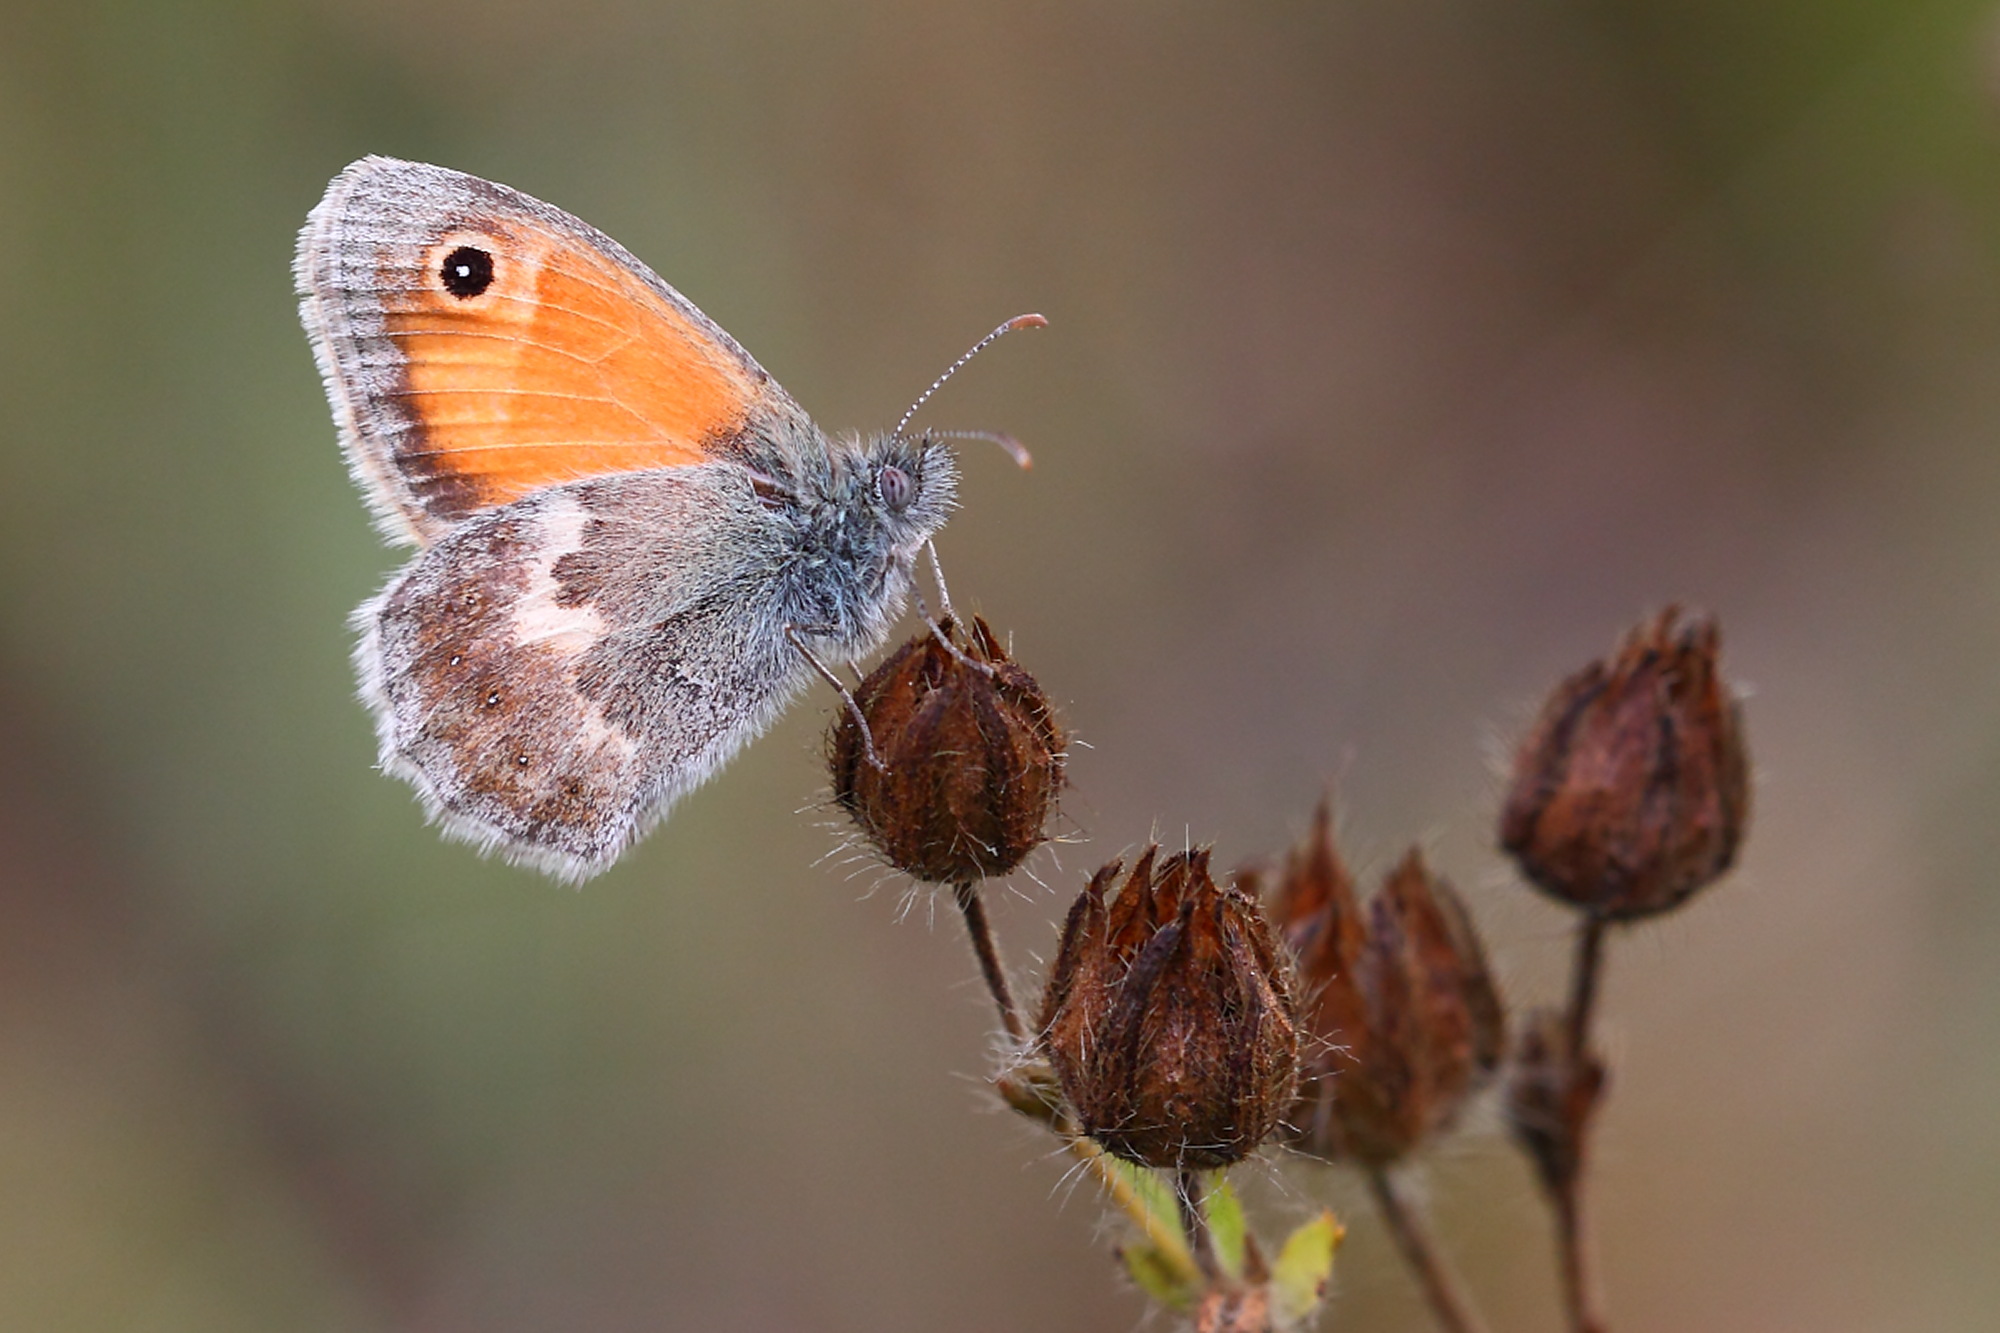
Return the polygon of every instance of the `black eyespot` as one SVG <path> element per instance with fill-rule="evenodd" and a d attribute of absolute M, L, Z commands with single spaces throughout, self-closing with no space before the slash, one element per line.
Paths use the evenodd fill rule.
<path fill-rule="evenodd" d="M 494 276 L 493 257 L 486 251 L 470 246 L 460 246 L 448 254 L 440 265 L 439 276 L 446 290 L 458 299 L 469 299 L 483 293 L 492 283 Z"/>
<path fill-rule="evenodd" d="M 915 485 L 908 473 L 892 465 L 881 468 L 877 478 L 877 490 L 882 501 L 892 512 L 900 512 L 907 508 L 914 498 Z"/>

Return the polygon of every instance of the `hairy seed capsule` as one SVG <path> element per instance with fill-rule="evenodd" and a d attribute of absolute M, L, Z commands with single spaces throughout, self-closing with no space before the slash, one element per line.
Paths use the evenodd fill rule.
<path fill-rule="evenodd" d="M 1010 872 L 1046 839 L 1045 828 L 1062 785 L 1067 738 L 1035 679 L 1010 659 L 984 621 L 974 616 L 969 636 L 948 619 L 937 633 L 925 633 L 904 644 L 865 678 L 853 695 L 882 766 L 871 763 L 861 728 L 850 711 L 834 722 L 826 747 L 835 798 L 886 862 L 922 881 L 958 884 Z"/>
<path fill-rule="evenodd" d="M 1293 1147 L 1316 1156 L 1386 1166 L 1450 1127 L 1468 1098 L 1496 1071 L 1504 1049 L 1504 1013 L 1469 916 L 1448 883 L 1430 873 L 1414 848 L 1393 870 L 1364 910 L 1332 840 L 1330 811 L 1323 801 L 1307 839 L 1290 854 L 1275 894 L 1272 916 L 1298 959 L 1308 1031 L 1317 1039 L 1302 1094 L 1288 1117 Z"/>
<path fill-rule="evenodd" d="M 1740 712 L 1718 671 L 1719 633 L 1712 619 L 1677 627 L 1678 608 L 1671 607 L 1632 634 L 1614 658 L 1594 662 L 1558 685 L 1517 753 L 1500 827 L 1500 841 L 1533 884 L 1555 897 L 1611 920 L 1629 920 L 1669 911 L 1726 871 L 1733 863 L 1749 817 L 1748 763 Z"/>
<path fill-rule="evenodd" d="M 1299 1034 L 1290 968 L 1253 898 L 1215 884 L 1208 871 L 1209 853 L 1202 849 L 1161 859 L 1151 847 L 1140 858 L 1112 901 L 1106 894 L 1123 867 L 1117 861 L 1098 871 L 1069 914 L 1041 1006 L 1041 1043 L 1082 1131 L 1111 1153 L 1147 1166 L 1209 1168 L 1229 1165 L 1249 1155 L 1276 1127 L 1296 1092 Z"/>

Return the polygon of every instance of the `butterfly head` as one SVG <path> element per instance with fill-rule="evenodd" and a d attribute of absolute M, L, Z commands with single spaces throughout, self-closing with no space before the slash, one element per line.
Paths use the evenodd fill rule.
<path fill-rule="evenodd" d="M 892 558 L 907 564 L 944 523 L 955 503 L 957 476 L 956 461 L 949 446 L 924 432 L 904 436 L 892 435 L 876 437 L 862 447 L 863 468 L 857 476 L 869 507 L 884 533 Z"/>
<path fill-rule="evenodd" d="M 921 433 L 832 440 L 830 447 L 808 454 L 796 509 L 796 555 L 783 602 L 794 624 L 813 627 L 817 648 L 835 657 L 851 657 L 873 649 L 908 596 L 916 556 L 945 521 L 955 504 L 956 466 L 950 447 Z"/>

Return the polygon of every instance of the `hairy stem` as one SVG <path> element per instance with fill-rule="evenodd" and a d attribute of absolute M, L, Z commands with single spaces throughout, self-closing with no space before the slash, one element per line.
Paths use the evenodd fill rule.
<path fill-rule="evenodd" d="M 1205 1278 L 1212 1284 L 1220 1278 L 1220 1270 L 1205 1207 L 1205 1185 L 1199 1170 L 1183 1166 L 1177 1170 L 1174 1185 L 1182 1227 L 1188 1237 L 1194 1261 Z"/>
<path fill-rule="evenodd" d="M 1374 1197 L 1396 1245 L 1413 1272 L 1440 1328 L 1450 1333 L 1485 1333 L 1486 1326 L 1470 1302 L 1425 1224 L 1416 1206 L 1407 1199 L 1385 1166 L 1370 1165 L 1364 1171 Z"/>
<path fill-rule="evenodd" d="M 1593 913 L 1585 917 L 1579 930 L 1573 962 L 1567 1024 L 1570 1052 L 1580 1057 L 1589 1048 L 1589 1032 L 1602 970 L 1603 949 L 1608 923 L 1604 918 Z"/>
<path fill-rule="evenodd" d="M 954 896 L 962 914 L 987 987 L 997 1006 L 1004 1028 L 1015 1043 L 1025 1046 L 1029 1039 L 1028 1030 L 1014 999 L 998 954 L 998 950 L 976 882 L 967 880 L 952 885 Z"/>
<path fill-rule="evenodd" d="M 1552 1199 L 1555 1215 L 1562 1292 L 1570 1333 L 1605 1333 L 1605 1323 L 1595 1307 L 1594 1288 L 1583 1225 L 1582 1189 L 1591 1107 L 1570 1123 L 1575 1140 L 1568 1154 L 1577 1167 L 1552 1186 Z M 1609 922 L 1595 913 L 1586 916 L 1578 930 L 1566 1024 L 1569 1047 L 1567 1054 L 1571 1080 L 1591 1079 L 1590 1027 L 1603 969 L 1604 944 Z"/>
<path fill-rule="evenodd" d="M 1032 1063 L 996 1078 L 993 1086 L 1012 1109 L 1045 1125 L 1062 1140 L 1069 1152 L 1095 1177 L 1113 1205 L 1137 1226 L 1148 1245 L 1179 1287 L 1194 1288 L 1205 1282 L 1204 1271 L 1190 1247 L 1184 1214 L 1172 1217 L 1141 1191 L 1150 1174 L 1147 1169 L 1123 1162 L 1106 1152 L 1080 1131 L 1055 1088 L 1052 1075 L 1045 1066 Z"/>
<path fill-rule="evenodd" d="M 1072 1131 L 1066 1141 L 1071 1153 L 1087 1164 L 1116 1207 L 1132 1221 L 1163 1263 L 1171 1269 L 1179 1286 L 1194 1286 L 1205 1271 L 1190 1248 L 1187 1233 L 1181 1228 L 1169 1224 L 1162 1213 L 1151 1207 L 1134 1186 L 1132 1177 L 1136 1172 L 1102 1150 L 1090 1139 Z"/>
<path fill-rule="evenodd" d="M 1161 1261 L 1174 1271 L 1182 1285 L 1193 1286 L 1197 1277 L 1211 1277 L 1216 1267 L 1204 1216 L 1198 1228 L 1189 1225 L 1186 1209 L 1200 1207 L 1187 1203 L 1186 1182 L 1181 1182 L 1184 1231 L 1165 1222 L 1134 1186 L 1131 1172 L 1080 1131 L 1058 1100 L 1036 1085 L 1030 1069 L 996 1079 L 998 1092 L 1015 1110 L 1047 1124 L 1101 1184 L 1113 1204 L 1136 1225 Z M 1030 1034 L 1011 991 L 976 881 L 953 884 L 954 899 L 960 909 L 984 979 L 1008 1036 L 1025 1049 L 1030 1043 Z"/>
<path fill-rule="evenodd" d="M 1569 1326 L 1573 1333 L 1604 1333 L 1605 1325 L 1593 1308 L 1586 1259 L 1586 1249 L 1581 1224 L 1579 1191 L 1574 1181 L 1570 1187 L 1558 1193 L 1554 1199 L 1563 1297 Z"/>

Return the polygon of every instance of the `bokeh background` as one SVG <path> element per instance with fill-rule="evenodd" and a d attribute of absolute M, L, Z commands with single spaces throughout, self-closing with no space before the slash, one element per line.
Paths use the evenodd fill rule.
<path fill-rule="evenodd" d="M 2000 9 L 1957 0 L 813 3 L 7 0 L 0 9 L 0 1327 L 28 1330 L 1109 1330 L 1153 1326 L 1114 1268 L 1101 1209 L 1035 1134 L 981 1095 L 992 1023 L 955 923 L 866 866 L 838 865 L 816 757 L 829 700 L 816 694 L 608 877 L 574 893 L 437 840 L 404 787 L 375 773 L 343 618 L 392 568 L 345 476 L 289 287 L 294 233 L 332 174 L 367 151 L 437 160 L 524 187 L 611 231 L 737 335 L 829 427 L 885 425 L 972 337 L 1026 308 L 1053 324 L 996 346 L 927 410 L 932 424 L 1012 430 L 1037 451 L 1032 473 L 973 445 L 962 510 L 940 543 L 958 596 L 1009 633 L 1080 735 L 1065 835 L 996 906 L 1016 970 L 1031 981 L 1084 869 L 1149 837 L 1214 841 L 1225 864 L 1282 848 L 1333 781 L 1350 855 L 1372 872 L 1415 840 L 1470 894 L 1515 999 L 1551 997 L 1563 970 L 1562 919 L 1511 880 L 1492 846 L 1496 757 L 1547 686 L 1671 598 L 1719 613 L 1758 759 L 1757 817 L 1740 871 L 1681 915 L 1619 942 L 1605 1016 L 1617 1070 L 1593 1196 L 1612 1325 L 1624 1331 L 1988 1328 L 2000 1299 L 2000 891 Z M 1531 1181 L 1487 1114 L 1428 1162 L 1440 1225 L 1501 1331 L 1555 1326 L 1546 1224 Z M 1428 1327 L 1364 1202 L 1341 1176 L 1277 1164 L 1250 1172 L 1265 1217 L 1295 1220 L 1330 1198 L 1352 1224 L 1329 1328 Z"/>

